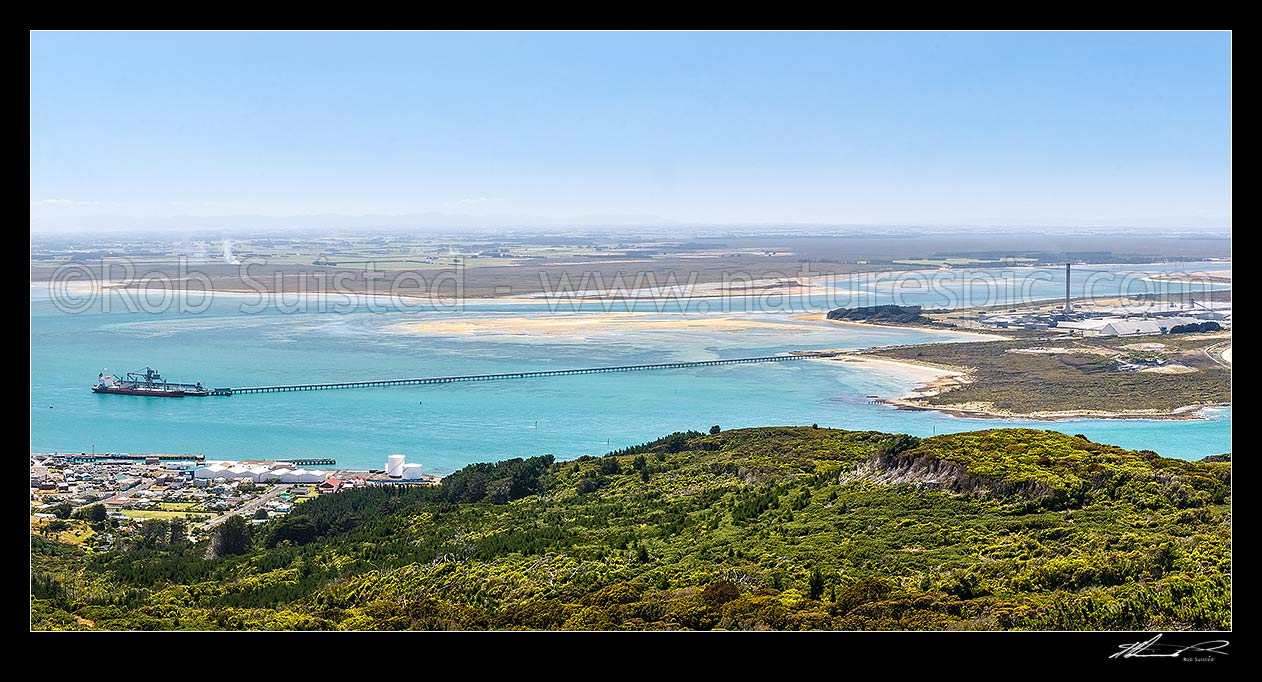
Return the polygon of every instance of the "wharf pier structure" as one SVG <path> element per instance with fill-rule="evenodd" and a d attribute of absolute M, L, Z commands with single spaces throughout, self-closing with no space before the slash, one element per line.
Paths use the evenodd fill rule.
<path fill-rule="evenodd" d="M 337 382 L 210 389 L 209 396 L 227 396 L 246 394 L 345 389 L 395 386 L 440 384 L 473 381 L 492 381 L 602 373 L 674 369 L 725 365 L 793 361 L 835 357 L 843 353 L 837 351 L 822 351 L 766 356 L 693 361 L 554 370 L 546 370 L 467 375 Z"/>

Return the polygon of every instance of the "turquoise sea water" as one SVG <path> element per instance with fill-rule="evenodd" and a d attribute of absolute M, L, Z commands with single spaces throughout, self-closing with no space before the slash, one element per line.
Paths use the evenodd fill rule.
<path fill-rule="evenodd" d="M 99 370 L 123 373 L 150 365 L 174 381 L 200 381 L 209 386 L 241 386 L 566 368 L 734 357 L 823 348 L 845 348 L 950 341 L 952 336 L 899 329 L 874 329 L 795 320 L 788 315 L 839 303 L 790 297 L 767 300 L 711 300 L 684 305 L 682 310 L 759 309 L 750 319 L 777 324 L 741 332 L 585 330 L 580 336 L 499 334 L 434 336 L 401 333 L 391 325 L 406 322 L 549 314 L 546 303 L 470 301 L 463 309 L 284 313 L 274 306 L 253 314 L 240 309 L 258 298 L 218 295 L 204 312 L 130 312 L 118 293 L 74 315 L 57 309 L 46 286 L 31 286 L 31 451 L 201 452 L 214 459 L 334 456 L 342 468 L 380 468 L 389 453 L 402 453 L 440 475 L 472 462 L 549 453 L 565 458 L 602 453 L 679 430 L 812 423 L 830 427 L 904 432 L 919 435 L 1019 425 L 1083 434 L 1094 440 L 1188 459 L 1231 450 L 1231 412 L 1226 408 L 1210 419 L 1190 421 L 1102 420 L 1035 422 L 966 419 L 871 404 L 868 395 L 899 396 L 915 384 L 913 377 L 823 360 L 428 386 L 173 399 L 91 394 L 89 388 Z M 964 281 L 905 295 L 901 303 L 949 304 L 951 285 L 957 300 L 970 302 Z M 1113 273 L 1227 269 L 1229 263 L 1099 268 Z M 1050 276 L 1006 298 L 1042 298 L 1063 293 L 1063 281 Z M 893 302 L 888 285 L 877 282 L 852 287 L 866 291 L 862 304 Z M 599 316 L 602 305 L 587 303 L 582 314 Z M 630 309 L 658 314 L 655 306 L 641 302 Z"/>

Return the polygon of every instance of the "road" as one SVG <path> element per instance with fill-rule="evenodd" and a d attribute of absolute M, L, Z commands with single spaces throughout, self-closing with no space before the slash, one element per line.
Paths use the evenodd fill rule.
<path fill-rule="evenodd" d="M 81 506 L 87 507 L 96 504 L 103 504 L 111 500 L 130 498 L 156 484 L 156 479 L 148 477 L 142 477 L 140 483 L 133 487 L 126 490 L 119 490 L 94 502 L 88 502 Z"/>
<path fill-rule="evenodd" d="M 238 515 L 251 519 L 257 510 L 279 495 L 293 488 L 293 484 L 273 484 L 268 491 L 258 497 L 247 502 L 235 509 L 220 516 L 213 517 L 203 525 L 204 529 L 212 529 L 216 526 L 228 520 L 231 516 Z"/>
<path fill-rule="evenodd" d="M 1231 368 L 1231 341 L 1215 344 L 1204 348 L 1204 353 L 1214 362 L 1224 367 Z"/>

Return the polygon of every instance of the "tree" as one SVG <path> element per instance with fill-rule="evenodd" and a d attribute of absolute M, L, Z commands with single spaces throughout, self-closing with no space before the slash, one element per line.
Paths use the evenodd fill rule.
<path fill-rule="evenodd" d="M 914 436 L 903 434 L 898 434 L 885 438 L 878 442 L 876 455 L 881 459 L 894 456 L 917 447 L 920 443 L 920 439 Z"/>
<path fill-rule="evenodd" d="M 721 429 L 719 425 L 713 425 L 709 431 L 710 435 L 716 435 L 720 433 Z"/>
<path fill-rule="evenodd" d="M 611 457 L 607 457 L 602 459 L 600 466 L 600 473 L 608 475 L 614 475 L 622 473 L 621 467 L 617 459 Z"/>
<path fill-rule="evenodd" d="M 701 596 L 703 601 L 712 606 L 717 607 L 734 600 L 740 596 L 739 587 L 730 581 L 724 580 L 708 584 L 702 592 Z"/>
<path fill-rule="evenodd" d="M 177 545 L 182 544 L 186 541 L 187 533 L 187 526 L 185 522 L 182 518 L 177 517 L 170 519 L 169 526 L 169 537 L 168 542 L 172 545 Z"/>
<path fill-rule="evenodd" d="M 825 586 L 824 576 L 817 566 L 812 572 L 809 579 L 808 588 L 808 595 L 810 599 L 817 600 L 821 598 L 823 594 Z"/>
<path fill-rule="evenodd" d="M 277 546 L 287 542 L 293 545 L 300 546 L 310 543 L 318 537 L 318 529 L 307 519 L 301 516 L 289 515 L 275 529 L 266 544 L 270 548 Z"/>
<path fill-rule="evenodd" d="M 72 505 L 67 502 L 64 502 L 53 507 L 50 511 L 59 519 L 69 519 L 73 511 Z"/>
<path fill-rule="evenodd" d="M 1169 329 L 1169 333 L 1173 334 L 1186 333 L 1200 333 L 1217 331 L 1221 331 L 1222 327 L 1217 322 L 1207 321 L 1208 322 L 1186 324 L 1184 325 L 1177 325 Z"/>
<path fill-rule="evenodd" d="M 250 544 L 247 525 L 244 519 L 238 515 L 233 515 L 215 530 L 210 547 L 211 553 L 211 558 L 219 558 L 227 556 L 247 553 Z"/>
<path fill-rule="evenodd" d="M 142 523 L 139 528 L 139 539 L 141 547 L 154 548 L 166 543 L 170 537 L 169 526 L 166 520 L 160 519 L 151 519 Z"/>
<path fill-rule="evenodd" d="M 99 504 L 95 504 L 81 509 L 75 512 L 74 517 L 88 521 L 92 523 L 99 523 L 105 521 L 108 517 L 107 511 L 103 505 Z"/>
<path fill-rule="evenodd" d="M 688 435 L 681 432 L 676 432 L 662 439 L 663 444 L 667 453 L 676 453 L 684 451 L 687 447 Z"/>
<path fill-rule="evenodd" d="M 647 465 L 647 461 L 646 457 L 642 454 L 635 457 L 632 461 L 632 468 L 638 471 L 644 470 Z"/>
<path fill-rule="evenodd" d="M 254 515 L 254 519 L 259 520 L 264 520 L 268 519 L 268 511 L 264 508 L 259 508 Z"/>
<path fill-rule="evenodd" d="M 891 586 L 878 579 L 863 579 L 843 589 L 837 596 L 835 601 L 838 611 L 843 614 L 861 605 L 882 600 L 892 592 Z"/>
<path fill-rule="evenodd" d="M 642 545 L 638 545 L 636 551 L 636 557 L 637 563 L 644 564 L 649 562 L 650 556 L 647 549 Z"/>

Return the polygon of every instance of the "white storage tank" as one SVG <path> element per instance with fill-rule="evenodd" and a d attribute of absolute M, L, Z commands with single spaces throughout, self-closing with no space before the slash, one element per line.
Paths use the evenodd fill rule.
<path fill-rule="evenodd" d="M 391 477 L 398 478 L 403 476 L 405 464 L 405 456 L 401 454 L 388 455 L 386 470 L 387 475 Z"/>
<path fill-rule="evenodd" d="M 403 468 L 402 477 L 406 480 L 420 480 L 422 475 L 422 464 L 418 463 L 406 463 Z"/>

